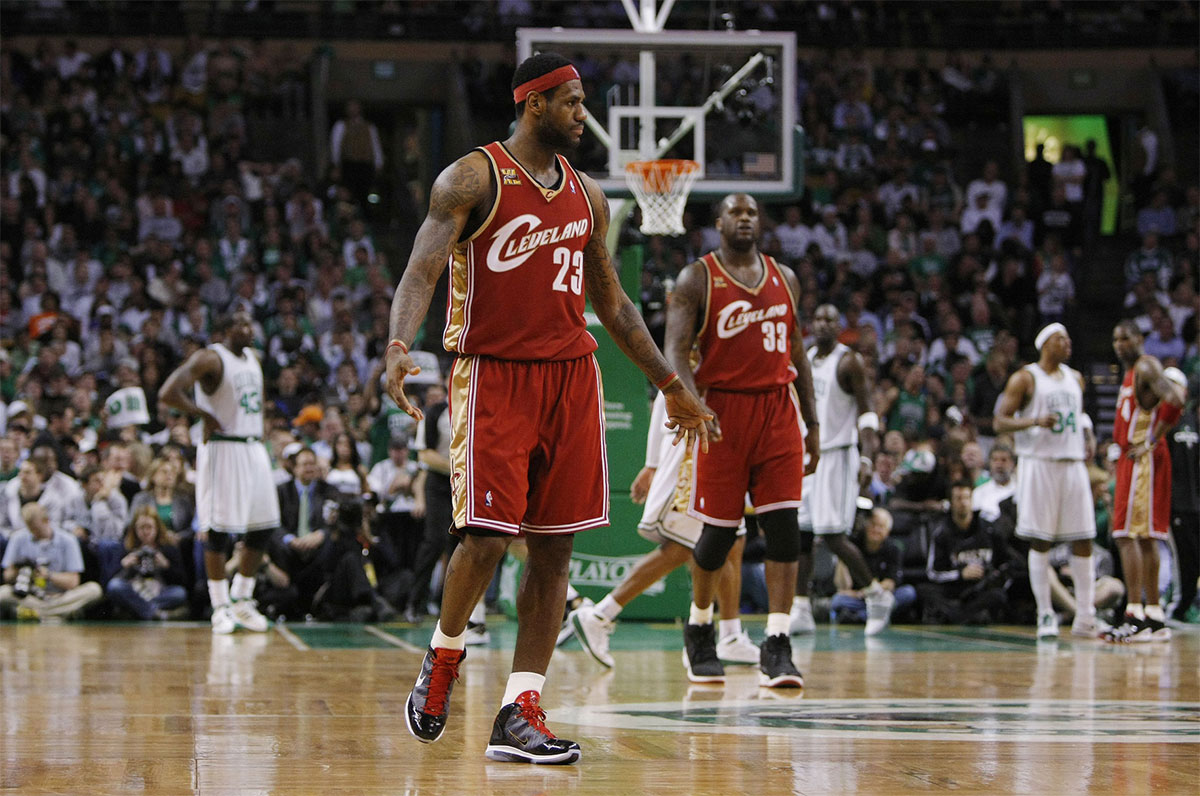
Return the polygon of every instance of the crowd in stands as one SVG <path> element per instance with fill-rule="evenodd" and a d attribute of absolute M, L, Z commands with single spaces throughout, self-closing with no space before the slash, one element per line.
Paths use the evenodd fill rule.
<path fill-rule="evenodd" d="M 435 336 L 425 341 L 415 395 L 429 415 L 419 428 L 380 390 L 389 308 L 396 278 L 363 213 L 364 182 L 382 165 L 376 132 L 348 107 L 337 142 L 358 138 L 356 151 L 320 178 L 305 169 L 301 151 L 278 163 L 247 160 L 247 107 L 286 100 L 300 68 L 224 44 L 208 47 L 193 38 L 177 53 L 150 39 L 131 51 L 117 43 L 94 57 L 48 39 L 33 52 L 0 51 L 0 163 L 0 536 L 7 581 L 0 605 L 16 608 L 12 594 L 41 595 L 40 615 L 92 613 L 155 619 L 205 615 L 207 601 L 191 486 L 199 429 L 157 403 L 158 388 L 174 367 L 207 342 L 214 317 L 239 309 L 251 313 L 268 383 L 267 427 L 284 519 L 258 577 L 257 599 L 269 617 L 372 620 L 421 617 L 437 590 L 436 567 L 445 550 L 445 398 Z M 1054 165 L 1040 157 L 1022 168 L 974 162 L 954 148 L 954 129 L 1003 116 L 1003 79 L 990 64 L 950 54 L 943 68 L 870 66 L 847 50 L 804 63 L 799 115 L 812 136 L 801 200 L 766 209 L 764 249 L 797 270 L 806 317 L 821 302 L 833 302 L 845 316 L 841 340 L 862 352 L 875 378 L 874 403 L 887 431 L 867 488 L 880 513 L 863 538 L 870 561 L 895 571 L 894 584 L 918 586 L 902 605 L 933 622 L 1012 619 L 1016 598 L 999 607 L 992 590 L 1020 582 L 1019 560 L 1001 517 L 964 510 L 1003 485 L 1006 443 L 990 427 L 993 408 L 1007 378 L 1029 355 L 1034 334 L 1045 321 L 1071 320 L 1085 252 L 1098 233 L 1097 198 L 1107 176 L 1085 142 L 1074 142 Z M 1146 131 L 1136 221 L 1140 244 L 1125 264 L 1128 312 L 1146 330 L 1146 351 L 1196 374 L 1197 189 L 1158 164 L 1152 132 Z M 647 247 L 641 300 L 651 327 L 660 334 L 668 289 L 679 268 L 717 245 L 709 207 L 691 206 L 680 238 L 643 238 L 632 221 L 621 241 Z M 997 554 L 960 579 L 948 577 L 943 556 L 967 532 L 995 542 Z M 1111 481 L 1102 448 L 1095 465 L 1099 506 Z M 612 81 L 607 64 L 592 64 L 589 80 Z M 854 615 L 853 594 L 835 609 Z"/>

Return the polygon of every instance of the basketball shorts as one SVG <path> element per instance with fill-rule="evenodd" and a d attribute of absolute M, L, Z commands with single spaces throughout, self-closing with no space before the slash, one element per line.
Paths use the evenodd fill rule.
<path fill-rule="evenodd" d="M 1016 535 L 1022 538 L 1041 540 L 1056 543 L 1093 539 L 1096 534 L 1094 504 L 1086 465 L 1082 461 L 1038 459 L 1026 456 L 1020 459 L 1016 490 L 1017 524 Z"/>
<path fill-rule="evenodd" d="M 722 432 L 721 441 L 710 441 L 708 453 L 700 452 L 698 440 L 694 447 L 694 482 L 687 513 L 707 524 L 736 528 L 742 521 L 747 491 L 757 514 L 799 506 L 801 501 L 804 451 L 799 405 L 794 389 L 788 385 L 771 391 L 754 393 L 708 390 L 705 402 L 718 416 Z"/>
<path fill-rule="evenodd" d="M 1113 536 L 1137 539 L 1151 538 L 1167 541 L 1170 528 L 1170 511 L 1172 480 L 1170 455 L 1165 444 L 1157 444 L 1149 455 L 1135 461 L 1124 455 L 1117 461 L 1113 514 Z"/>
<path fill-rule="evenodd" d="M 528 533 L 563 534 L 608 525 L 609 498 L 601 374 L 593 355 L 565 361 L 511 361 L 463 355 L 453 365 L 450 400 L 452 481 L 455 528 L 474 527 L 511 534 Z"/>
<path fill-rule="evenodd" d="M 818 463 L 816 472 L 804 478 L 803 487 L 803 497 L 798 511 L 800 529 L 820 535 L 848 533 L 853 529 L 859 491 L 859 455 L 857 447 L 847 446 L 822 451 Z"/>
<path fill-rule="evenodd" d="M 280 509 L 269 457 L 264 445 L 259 442 L 213 440 L 200 445 L 197 452 L 196 504 L 199 529 L 242 535 L 248 531 L 268 530 L 280 527 Z"/>
<path fill-rule="evenodd" d="M 656 544 L 671 542 L 693 549 L 698 541 L 703 527 L 703 522 L 686 514 L 690 498 L 693 474 L 692 450 L 682 443 L 663 452 L 660 463 L 651 482 L 642 518 L 638 525 L 638 532 L 644 538 Z M 743 521 L 738 530 L 738 536 L 744 536 L 747 531 Z"/>

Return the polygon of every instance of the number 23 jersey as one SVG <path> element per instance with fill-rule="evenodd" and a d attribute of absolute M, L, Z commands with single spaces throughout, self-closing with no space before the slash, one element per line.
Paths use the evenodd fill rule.
<path fill-rule="evenodd" d="M 724 267 L 715 253 L 709 253 L 700 259 L 708 278 L 706 305 L 697 339 L 701 360 L 695 374 L 697 387 L 743 392 L 762 392 L 792 383 L 797 374 L 791 356 L 791 341 L 796 322 L 795 300 L 777 263 L 769 255 L 759 254 L 763 272 L 757 284 L 747 287 L 735 280 Z"/>
<path fill-rule="evenodd" d="M 490 215 L 469 238 L 456 244 L 451 254 L 445 349 L 463 355 L 483 355 L 506 360 L 553 361 L 574 359 L 591 353 L 597 348 L 584 320 L 584 249 L 594 231 L 593 211 L 580 177 L 561 154 L 556 156 L 561 178 L 553 189 L 540 185 L 500 142 L 494 142 L 476 150 L 487 156 L 497 191 Z"/>

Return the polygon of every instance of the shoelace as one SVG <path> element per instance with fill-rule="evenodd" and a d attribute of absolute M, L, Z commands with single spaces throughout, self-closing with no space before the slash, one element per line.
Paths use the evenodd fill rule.
<path fill-rule="evenodd" d="M 557 738 L 544 724 L 546 714 L 540 707 L 537 692 L 527 691 L 517 697 L 516 702 L 520 710 L 521 715 L 531 727 L 550 738 Z"/>
<path fill-rule="evenodd" d="M 458 668 L 461 657 L 453 662 L 441 660 L 435 651 L 424 711 L 427 715 L 439 715 L 445 712 L 445 704 L 451 683 L 459 679 Z"/>

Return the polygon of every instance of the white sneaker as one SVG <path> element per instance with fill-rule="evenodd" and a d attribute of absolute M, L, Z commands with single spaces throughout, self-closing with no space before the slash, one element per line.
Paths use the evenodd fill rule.
<path fill-rule="evenodd" d="M 583 648 L 601 665 L 610 668 L 614 667 L 614 660 L 609 650 L 610 638 L 615 629 L 615 622 L 606 618 L 593 607 L 588 606 L 575 609 L 569 615 L 568 620 Z"/>
<path fill-rule="evenodd" d="M 760 648 L 752 642 L 745 630 L 738 633 L 725 636 L 719 640 L 716 647 L 719 660 L 725 664 L 739 664 L 758 665 L 760 661 Z"/>
<path fill-rule="evenodd" d="M 468 646 L 477 646 L 489 644 L 491 640 L 490 633 L 484 623 L 473 623 L 469 622 L 465 634 L 465 644 Z"/>
<path fill-rule="evenodd" d="M 1111 626 L 1099 618 L 1083 618 L 1078 616 L 1072 621 L 1071 632 L 1072 635 L 1086 638 L 1098 638 L 1103 634 L 1112 630 Z"/>
<path fill-rule="evenodd" d="M 230 606 L 227 605 L 214 608 L 211 619 L 212 627 L 212 632 L 217 635 L 227 636 L 233 634 L 237 627 L 237 623 Z"/>
<path fill-rule="evenodd" d="M 894 593 L 882 588 L 877 594 L 868 594 L 865 599 L 867 615 L 865 630 L 867 637 L 876 635 L 886 628 L 890 621 L 890 615 L 895 602 Z"/>
<path fill-rule="evenodd" d="M 789 616 L 790 620 L 789 627 L 789 635 L 793 635 L 810 634 L 815 633 L 815 623 L 812 612 L 811 602 L 797 603 L 794 602 Z"/>
<path fill-rule="evenodd" d="M 234 600 L 231 607 L 231 612 L 237 625 L 253 632 L 266 632 L 270 625 L 269 620 L 257 610 L 256 603 L 252 598 L 242 600 Z"/>
<path fill-rule="evenodd" d="M 1037 636 L 1038 640 L 1056 638 L 1059 633 L 1059 625 L 1057 615 L 1052 612 L 1038 615 Z"/>
<path fill-rule="evenodd" d="M 575 635 L 575 630 L 573 625 L 570 620 L 570 613 L 574 610 L 596 605 L 590 598 L 583 597 L 575 608 L 568 611 L 566 616 L 564 617 L 560 631 L 556 641 L 556 646 L 561 646 Z"/>

